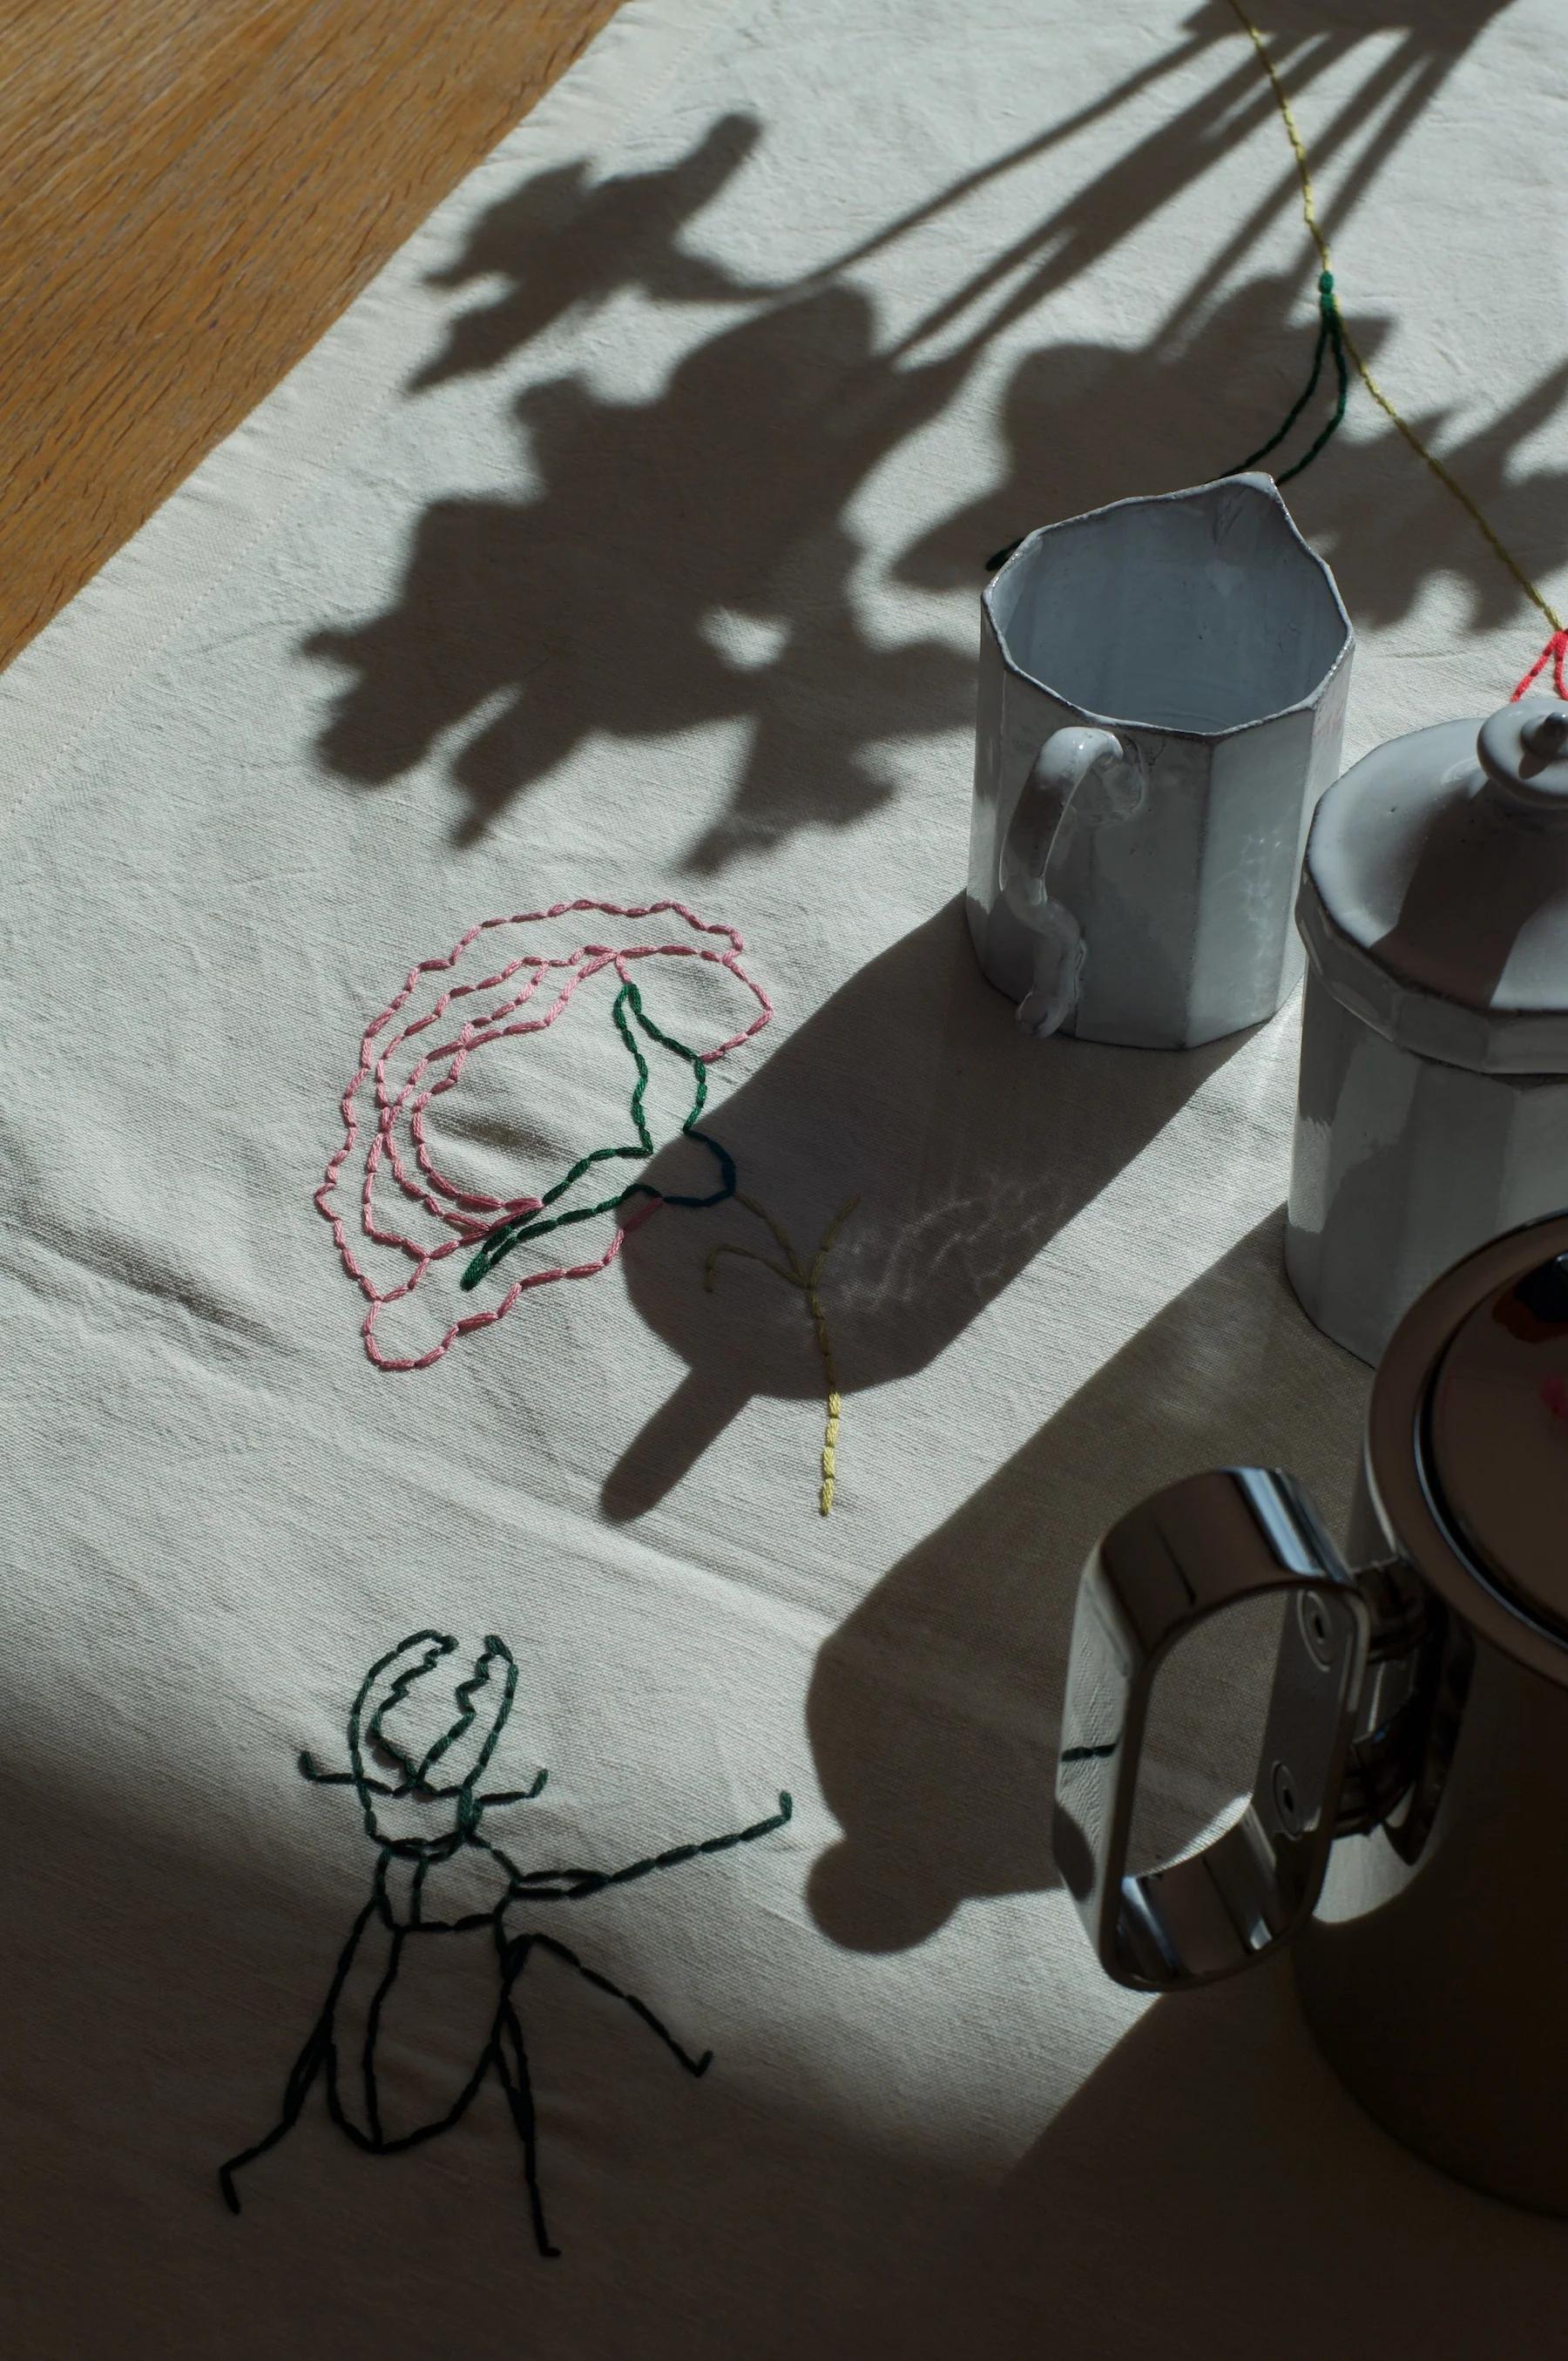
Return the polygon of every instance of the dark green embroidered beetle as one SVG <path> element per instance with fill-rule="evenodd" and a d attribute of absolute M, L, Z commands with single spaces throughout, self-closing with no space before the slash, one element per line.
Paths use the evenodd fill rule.
<path fill-rule="evenodd" d="M 740 1830 L 647 1856 L 611 1872 L 571 1865 L 523 1871 L 482 1830 L 486 1813 L 533 1799 L 546 1784 L 543 1770 L 529 1788 L 481 1793 L 478 1786 L 510 1717 L 518 1680 L 517 1662 L 499 1637 L 488 1635 L 470 1675 L 455 1687 L 456 1715 L 417 1756 L 388 1733 L 387 1721 L 418 1683 L 458 1646 L 455 1636 L 426 1630 L 407 1638 L 371 1665 L 354 1701 L 347 1726 L 348 1771 L 321 1771 L 307 1752 L 299 1756 L 300 1773 L 315 1784 L 353 1786 L 377 1859 L 371 1891 L 340 1952 L 323 2006 L 288 2076 L 278 2121 L 265 2136 L 219 2168 L 221 2191 L 231 2211 L 239 2213 L 236 2172 L 279 2144 L 298 2120 L 318 2077 L 323 2079 L 329 2116 L 356 2146 L 376 2155 L 394 2154 L 437 2136 L 460 2121 L 492 2071 L 503 2090 L 520 2141 L 535 2239 L 542 2257 L 558 2254 L 548 2236 L 538 2175 L 536 2127 L 522 2026 L 513 1993 L 532 1952 L 546 1952 L 632 2010 L 694 2077 L 707 2070 L 712 2052 L 691 2056 L 643 2003 L 587 1965 L 568 1946 L 536 1929 L 509 1934 L 505 1916 L 513 1905 L 582 1900 L 610 1887 L 756 1839 L 784 1826 L 793 1815 L 790 1796 L 781 1793 L 778 1813 Z M 446 2110 L 405 2130 L 389 2131 L 376 2063 L 385 2011 L 411 1944 L 422 1957 L 427 1938 L 461 1935 L 488 1943 L 495 1960 L 493 2004 L 478 2059 Z M 444 1864 L 475 1857 L 500 1886 L 490 1906 L 438 1916 L 426 1887 Z M 373 1980 L 346 2076 L 338 2044 L 351 1986 Z M 368 1765 L 373 1756 L 393 1768 L 395 1778 L 377 1777 Z M 491 1691 L 486 1717 L 476 1700 Z M 461 1780 L 449 1776 L 467 1758 Z"/>

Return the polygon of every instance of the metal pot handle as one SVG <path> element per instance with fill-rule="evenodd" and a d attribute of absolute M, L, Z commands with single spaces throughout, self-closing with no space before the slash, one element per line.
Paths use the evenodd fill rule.
<path fill-rule="evenodd" d="M 1106 1533 L 1082 1574 L 1074 1621 L 1057 1784 L 1054 1839 L 1057 1860 L 1106 1972 L 1130 1987 L 1155 1993 L 1212 1982 L 1249 1965 L 1288 1939 L 1316 1902 L 1326 1866 L 1369 1642 L 1369 1609 L 1300 1488 L 1282 1472 L 1234 1467 L 1191 1477 L 1154 1495 Z M 1168 1652 L 1198 1624 L 1246 1598 L 1286 1590 L 1295 1608 L 1284 1617 L 1256 1783 L 1242 1816 L 1207 1846 L 1171 1865 L 1130 1876 L 1126 1867 L 1141 1748 L 1154 1678 Z"/>

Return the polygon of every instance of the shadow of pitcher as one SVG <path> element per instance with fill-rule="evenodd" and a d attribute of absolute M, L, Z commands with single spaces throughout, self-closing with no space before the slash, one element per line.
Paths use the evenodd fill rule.
<path fill-rule="evenodd" d="M 930 1364 L 1157 1134 L 1245 1036 L 1167 1056 L 1068 1040 L 1032 1040 L 978 971 L 957 898 L 866 963 L 707 1120 L 736 1160 L 742 1196 L 763 1207 L 807 1263 L 835 1216 L 853 1200 L 824 1266 L 822 1287 L 839 1388 L 845 1397 L 908 1376 Z M 753 1394 L 821 1401 L 825 1373 L 803 1293 L 751 1262 L 712 1253 L 734 1246 L 777 1257 L 777 1242 L 739 1200 L 693 1224 L 672 1213 L 648 1224 L 622 1263 L 630 1299 L 642 1318 L 687 1364 L 686 1375 L 631 1442 L 602 1488 L 604 1513 L 621 1523 L 650 1511 L 686 1476 Z M 646 1170 L 655 1185 L 678 1192 L 695 1149 L 684 1140 L 662 1150 Z"/>

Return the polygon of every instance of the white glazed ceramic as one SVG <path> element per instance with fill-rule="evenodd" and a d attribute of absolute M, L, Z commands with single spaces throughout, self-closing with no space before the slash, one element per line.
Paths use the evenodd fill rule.
<path fill-rule="evenodd" d="M 1315 1324 L 1366 1361 L 1376 1363 L 1403 1313 L 1442 1270 L 1493 1237 L 1568 1203 L 1568 708 L 1532 697 L 1490 718 L 1431 727 L 1378 747 L 1323 796 L 1309 840 L 1298 915 L 1310 964 L 1287 1237 L 1287 1268 Z"/>
<path fill-rule="evenodd" d="M 1300 974 L 1300 951 L 1289 919 L 1303 839 L 1317 797 L 1337 772 L 1353 635 L 1330 570 L 1304 542 L 1270 478 L 1245 474 L 1179 493 L 1127 500 L 1027 535 L 984 591 L 968 916 L 985 975 L 1017 1003 L 1029 1029 L 1156 1048 L 1197 1045 L 1271 1016 Z"/>

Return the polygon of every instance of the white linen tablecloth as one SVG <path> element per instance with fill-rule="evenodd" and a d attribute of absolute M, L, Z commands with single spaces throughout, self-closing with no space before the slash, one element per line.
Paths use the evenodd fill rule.
<path fill-rule="evenodd" d="M 1226 1460 L 1282 1464 L 1342 1516 L 1354 1470 L 1366 1374 L 1305 1322 L 1280 1276 L 1297 1015 L 1187 1057 L 1033 1043 L 979 977 L 955 900 L 965 872 L 977 589 L 997 544 L 1047 519 L 1234 465 L 1277 423 L 1305 377 L 1316 271 L 1270 95 L 1228 8 L 1205 0 L 635 0 L 343 321 L 0 682 L 5 1668 L 5 2349 L 27 2360 L 447 2352 L 590 2360 L 957 2352 L 1119 2360 L 1568 2351 L 1565 2232 L 1473 2196 L 1396 2149 L 1357 2113 L 1300 2029 L 1287 1971 L 1145 2007 L 1096 1969 L 1048 1853 L 1052 1749 L 1078 1566 L 1103 1524 L 1162 1480 Z M 718 1244 L 776 1250 L 737 1201 L 660 1211 L 598 1275 L 532 1289 L 411 1370 L 373 1365 L 367 1319 L 313 1194 L 342 1144 L 362 1035 L 421 962 L 441 959 L 480 920 L 579 900 L 678 903 L 735 930 L 773 1022 L 714 1063 L 700 1126 L 808 1258 L 831 1218 L 820 1285 L 842 1400 L 832 1515 L 817 1510 L 825 1383 L 803 1290 Z M 1379 375 L 1528 565 L 1558 584 L 1568 496 L 1561 454 L 1567 76 L 1553 0 L 1257 1 L 1319 169 L 1342 300 Z M 535 2251 L 518 2122 L 495 2071 L 443 2136 L 392 2158 L 364 2154 L 327 2118 L 320 2079 L 225 2210 L 216 2168 L 275 2122 L 291 2065 L 319 2020 L 388 1831 L 297 1760 L 338 1772 L 366 1670 L 409 1634 L 451 1634 L 389 1736 L 518 1686 L 487 1788 L 536 1800 L 497 1807 L 486 1830 L 523 1865 L 606 1868 L 755 1823 L 795 1800 L 773 1834 L 575 1899 L 508 1909 L 713 2054 L 699 2081 L 603 1986 L 537 1949 L 517 1976 L 557 2260 Z M 559 1259 L 601 1259 L 609 1216 L 522 1246 L 473 1291 L 360 1231 L 457 1239 L 419 1153 L 478 1200 L 542 1191 L 589 1148 L 628 1140 L 630 1063 L 612 965 L 585 976 L 556 1022 L 466 1060 L 464 1013 L 495 1009 L 500 984 L 392 1049 L 391 1096 L 444 1044 L 419 1137 L 361 1126 L 329 1202 L 369 1284 L 389 1359 L 420 1358 Z M 1464 514 L 1359 395 L 1342 434 L 1287 494 L 1335 567 L 1359 637 L 1348 746 L 1501 702 L 1544 635 Z M 488 1931 L 410 1943 L 375 2051 L 388 2130 L 441 2114 L 486 2049 L 499 1956 Z M 694 1086 L 668 1046 L 717 1046 L 761 1007 L 732 965 L 655 955 L 626 965 L 666 1044 L 645 1052 L 664 1187 L 701 1194 L 720 1168 L 700 1141 L 672 1144 Z M 579 913 L 482 935 L 453 970 L 425 970 L 367 1066 L 489 952 L 664 944 L 730 950 L 677 913 Z M 336 1996 L 350 2081 L 375 2008 L 369 1949 Z M 1173 1746 L 1154 1766 L 1172 1807 L 1197 1807 L 1201 1764 Z M 447 1874 L 463 1908 L 491 1910 L 472 1846 Z"/>

